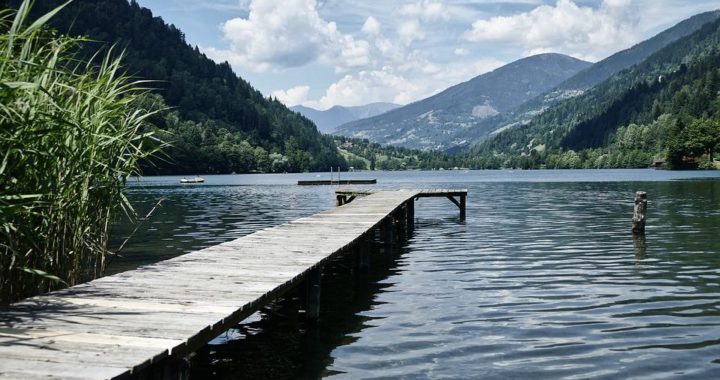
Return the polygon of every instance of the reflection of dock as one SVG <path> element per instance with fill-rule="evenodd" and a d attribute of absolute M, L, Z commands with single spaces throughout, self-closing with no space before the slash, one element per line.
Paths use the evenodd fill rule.
<path fill-rule="evenodd" d="M 298 181 L 298 185 L 359 185 L 376 184 L 378 180 L 374 179 L 350 179 L 346 180 L 302 180 Z"/>
<path fill-rule="evenodd" d="M 414 202 L 421 197 L 447 197 L 460 207 L 460 215 L 464 217 L 467 191 L 438 189 L 361 192 L 345 191 L 337 194 L 347 196 L 339 207 L 175 258 L 16 303 L 0 312 L 0 378 L 66 378 L 89 379 L 128 377 L 171 378 L 187 372 L 185 357 L 286 292 L 298 286 L 304 286 L 306 316 L 312 320 L 318 318 L 323 265 L 338 255 L 352 255 L 360 268 L 369 265 L 367 258 L 369 242 L 377 231 L 383 244 L 391 244 L 409 236 L 414 228 Z"/>

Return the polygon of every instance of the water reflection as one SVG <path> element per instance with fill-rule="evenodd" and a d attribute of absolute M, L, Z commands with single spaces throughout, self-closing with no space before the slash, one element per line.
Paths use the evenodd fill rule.
<path fill-rule="evenodd" d="M 366 270 L 358 270 L 355 259 L 351 254 L 326 266 L 322 281 L 321 319 L 318 324 L 310 324 L 303 318 L 302 285 L 245 322 L 224 334 L 207 346 L 194 358 L 191 377 L 195 378 L 232 379 L 314 379 L 325 376 L 342 374 L 342 372 L 328 369 L 332 362 L 331 352 L 336 347 L 352 344 L 358 340 L 354 335 L 373 323 L 374 318 L 362 315 L 364 312 L 378 306 L 374 296 L 388 287 L 382 282 L 397 271 L 397 259 L 405 251 L 399 246 L 386 250 L 375 248 L 370 252 L 372 265 Z"/>
<path fill-rule="evenodd" d="M 266 378 L 312 378 L 331 375 L 338 378 L 527 378 L 714 378 L 719 370 L 720 340 L 720 190 L 719 181 L 593 182 L 598 172 L 572 173 L 577 182 L 472 181 L 463 174 L 400 178 L 384 186 L 468 187 L 469 191 L 467 220 L 458 224 L 456 207 L 442 199 L 421 199 L 416 206 L 417 228 L 411 242 L 379 273 L 374 273 L 360 287 L 338 266 L 325 281 L 321 327 L 310 331 L 297 313 L 297 298 L 289 297 L 255 321 L 248 322 L 224 339 L 207 348 L 194 372 L 195 377 L 246 378 L 255 373 Z M 113 268 L 127 267 L 192 250 L 334 206 L 333 188 L 302 188 L 291 185 L 249 186 L 167 187 L 137 188 L 131 197 L 148 208 L 162 195 L 169 200 L 145 233 L 140 234 Z M 639 189 L 650 193 L 646 235 L 634 238 L 630 232 L 634 193 Z"/>
<path fill-rule="evenodd" d="M 640 233 L 638 234 L 633 234 L 632 236 L 633 240 L 633 244 L 636 261 L 637 264 L 641 264 L 644 259 L 645 259 L 646 255 L 646 239 L 644 233 Z"/>

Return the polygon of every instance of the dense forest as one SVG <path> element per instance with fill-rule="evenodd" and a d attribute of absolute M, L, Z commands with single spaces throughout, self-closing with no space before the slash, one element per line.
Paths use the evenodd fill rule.
<path fill-rule="evenodd" d="M 713 154 L 719 142 L 720 95 L 720 20 L 706 25 L 696 32 L 660 50 L 641 63 L 617 74 L 583 94 L 550 108 L 525 125 L 509 129 L 479 144 L 463 155 L 469 166 L 480 168 L 514 167 L 519 168 L 584 168 L 647 167 L 656 162 L 662 162 L 670 168 L 714 167 Z"/>
<path fill-rule="evenodd" d="M 59 31 L 75 36 L 88 36 L 93 42 L 85 44 L 80 55 L 85 58 L 90 54 L 116 44 L 116 51 L 124 50 L 123 64 L 128 73 L 138 78 L 148 79 L 154 95 L 147 95 L 146 104 L 159 111 L 149 128 L 156 130 L 170 145 L 163 159 L 143 163 L 144 173 L 151 174 L 271 172 L 323 170 L 332 165 L 346 167 L 346 162 L 334 147 L 332 139 L 321 135 L 311 121 L 297 113 L 291 111 L 275 99 L 267 98 L 235 74 L 227 63 L 217 64 L 186 43 L 183 33 L 134 1 L 118 0 L 86 0 L 71 2 L 50 24 Z M 66 1 L 60 0 L 37 1 L 32 11 L 36 15 L 44 14 Z M 10 6 L 17 7 L 20 1 L 10 0 Z"/>
<path fill-rule="evenodd" d="M 350 168 L 354 170 L 426 170 L 449 169 L 464 165 L 462 157 L 435 151 L 423 151 L 395 146 L 386 146 L 364 139 L 335 136 L 334 140 L 336 145 L 345 158 Z"/>

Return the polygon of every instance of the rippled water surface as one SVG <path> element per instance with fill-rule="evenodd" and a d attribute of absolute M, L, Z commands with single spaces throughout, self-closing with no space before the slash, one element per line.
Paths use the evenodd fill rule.
<path fill-rule="evenodd" d="M 469 189 L 467 219 L 460 222 L 455 206 L 443 199 L 422 199 L 416 202 L 416 229 L 411 239 L 381 262 L 373 262 L 373 270 L 358 280 L 340 263 L 324 275 L 322 320 L 316 328 L 300 322 L 291 297 L 212 342 L 199 356 L 193 376 L 227 378 L 424 378 L 719 378 L 720 372 L 720 181 L 716 172 L 590 171 L 382 173 L 355 173 L 355 177 L 377 177 L 381 187 L 459 187 Z M 209 176 L 206 186 L 176 186 L 177 178 L 150 178 L 131 190 L 131 197 L 145 213 L 159 198 L 165 198 L 162 207 L 135 235 L 112 269 L 116 271 L 205 247 L 334 206 L 333 187 L 300 187 L 293 184 L 298 179 L 311 179 L 315 174 L 275 176 Z M 648 228 L 645 238 L 634 238 L 629 229 L 635 190 L 649 192 Z"/>

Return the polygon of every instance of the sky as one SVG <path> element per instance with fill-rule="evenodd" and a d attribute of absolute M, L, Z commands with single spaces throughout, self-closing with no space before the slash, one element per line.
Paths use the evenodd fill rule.
<path fill-rule="evenodd" d="M 646 39 L 694 14 L 720 8 L 716 0 L 338 0 L 137 0 L 140 4 L 183 31 L 187 41 L 218 62 L 228 61 L 236 73 L 267 96 L 273 96 L 289 106 L 300 104 L 318 109 L 326 109 L 335 105 L 354 106 L 377 102 L 404 104 L 419 100 L 523 57 L 546 52 L 560 53 L 595 62 Z"/>

